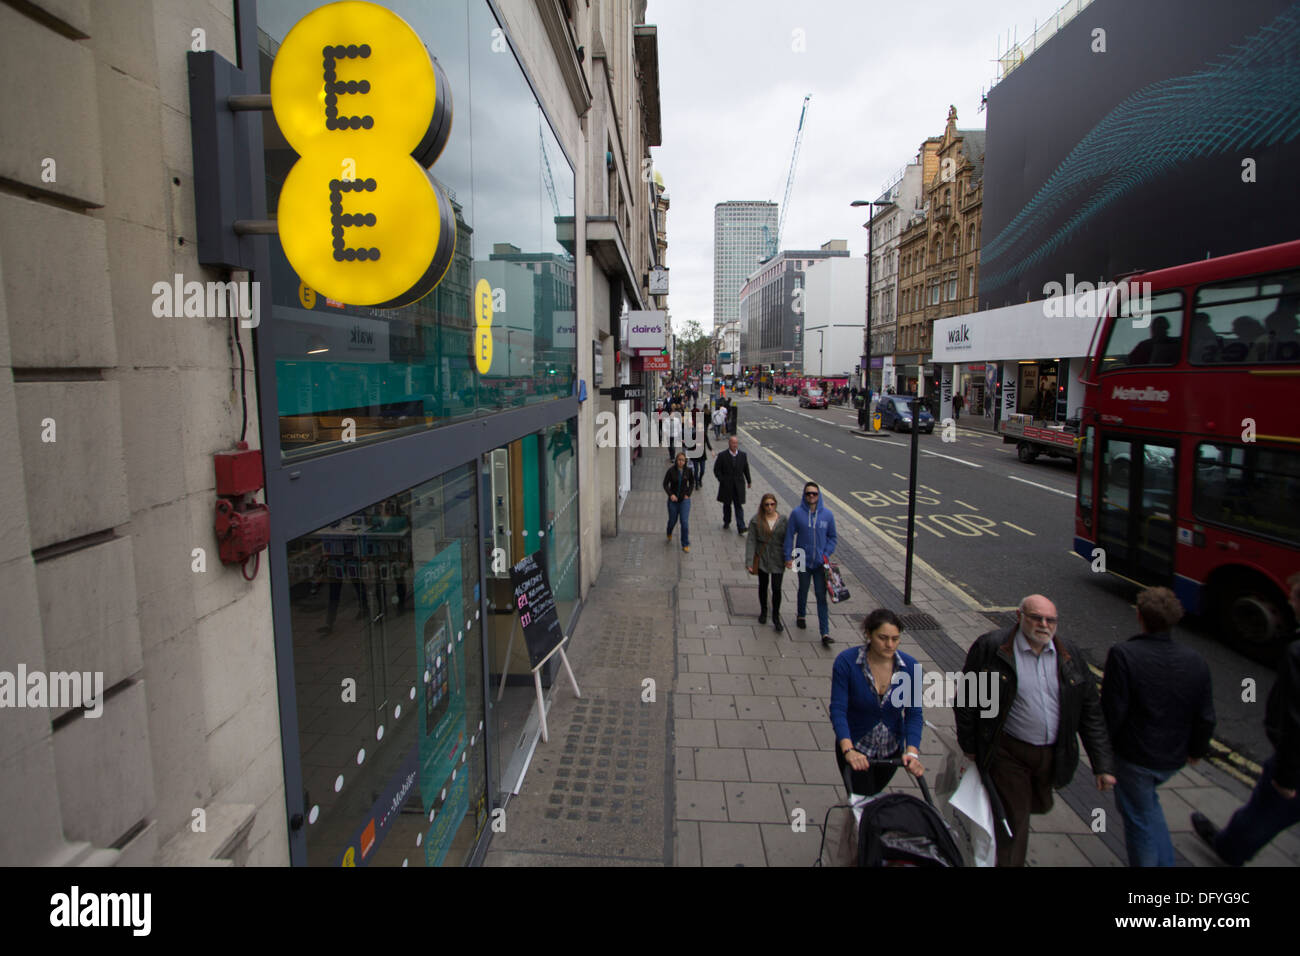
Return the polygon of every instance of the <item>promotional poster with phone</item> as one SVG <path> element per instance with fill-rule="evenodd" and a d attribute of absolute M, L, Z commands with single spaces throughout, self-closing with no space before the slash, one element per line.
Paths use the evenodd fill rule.
<path fill-rule="evenodd" d="M 425 814 L 439 806 L 438 816 L 460 817 L 466 808 L 454 809 L 459 801 L 443 798 L 443 791 L 451 786 L 450 775 L 460 762 L 467 744 L 464 651 L 463 640 L 458 639 L 458 624 L 462 585 L 459 544 L 452 544 L 420 568 L 415 577 L 415 626 L 421 690 L 419 716 L 420 793 Z M 446 833 L 446 827 L 459 821 L 440 821 L 440 830 Z"/>

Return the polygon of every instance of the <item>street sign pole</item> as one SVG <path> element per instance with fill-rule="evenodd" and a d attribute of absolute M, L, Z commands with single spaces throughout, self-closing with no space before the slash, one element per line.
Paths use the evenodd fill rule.
<path fill-rule="evenodd" d="M 918 450 L 920 397 L 913 397 L 909 403 L 912 419 L 909 482 L 909 493 L 906 554 L 905 561 L 905 583 L 903 599 L 905 605 L 911 605 L 911 593 L 913 556 L 914 548 Z"/>

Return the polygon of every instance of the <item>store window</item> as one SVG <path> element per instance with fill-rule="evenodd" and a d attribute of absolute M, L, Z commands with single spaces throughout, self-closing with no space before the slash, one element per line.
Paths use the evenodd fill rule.
<path fill-rule="evenodd" d="M 422 300 L 400 309 L 380 309 L 335 302 L 302 285 L 276 240 L 272 240 L 272 315 L 269 329 L 275 354 L 281 452 L 288 459 L 360 445 L 514 407 L 571 396 L 576 373 L 574 222 L 574 174 L 512 53 L 492 49 L 501 29 L 485 0 L 401 0 L 385 4 L 411 24 L 445 71 L 455 112 L 448 144 L 429 171 L 450 197 L 457 237 L 452 263 L 441 283 Z M 263 89 L 268 88 L 272 61 L 289 28 L 320 4 L 311 0 L 282 0 L 257 5 Z M 471 293 L 480 279 L 488 281 L 494 297 L 492 360 L 486 374 L 478 373 L 471 355 Z M 274 216 L 282 183 L 297 158 L 268 112 L 263 115 L 269 213 Z"/>
<path fill-rule="evenodd" d="M 477 470 L 469 464 L 381 501 L 288 543 L 294 676 L 304 797 L 308 865 L 464 865 L 488 819 L 482 643 L 480 639 Z"/>
<path fill-rule="evenodd" d="M 526 556 L 540 554 L 556 603 L 556 615 L 566 634 L 570 632 L 580 593 L 577 419 L 572 418 L 492 451 L 487 457 L 492 518 L 490 528 L 484 529 L 484 549 L 490 557 L 487 585 L 490 692 L 493 696 L 494 740 L 498 740 L 496 777 L 504 791 L 511 790 L 525 767 L 533 735 L 524 732 L 533 718 L 536 700 L 530 659 L 517 625 L 509 569 Z M 551 669 L 543 670 L 544 682 L 550 679 Z"/>

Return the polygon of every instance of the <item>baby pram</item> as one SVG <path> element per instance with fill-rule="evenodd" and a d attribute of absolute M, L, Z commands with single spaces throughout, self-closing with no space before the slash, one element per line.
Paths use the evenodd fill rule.
<path fill-rule="evenodd" d="M 821 865 L 830 844 L 830 865 L 871 867 L 898 866 L 958 867 L 964 866 L 964 858 L 950 828 L 935 806 L 924 776 L 916 778 L 921 788 L 924 801 L 906 793 L 882 793 L 874 797 L 864 797 L 852 793 L 850 769 L 845 766 L 844 780 L 850 803 L 830 808 L 827 813 L 817 865 Z M 901 760 L 872 760 L 873 765 L 903 766 Z M 830 820 L 833 813 L 839 814 L 835 820 Z"/>

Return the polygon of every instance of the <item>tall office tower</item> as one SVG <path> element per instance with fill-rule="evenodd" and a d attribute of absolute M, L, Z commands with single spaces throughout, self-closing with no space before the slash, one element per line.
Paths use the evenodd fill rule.
<path fill-rule="evenodd" d="M 774 254 L 778 221 L 778 204 L 764 201 L 728 201 L 715 205 L 714 246 L 714 328 L 719 329 L 739 318 L 739 298 L 741 289 L 762 260 Z"/>

